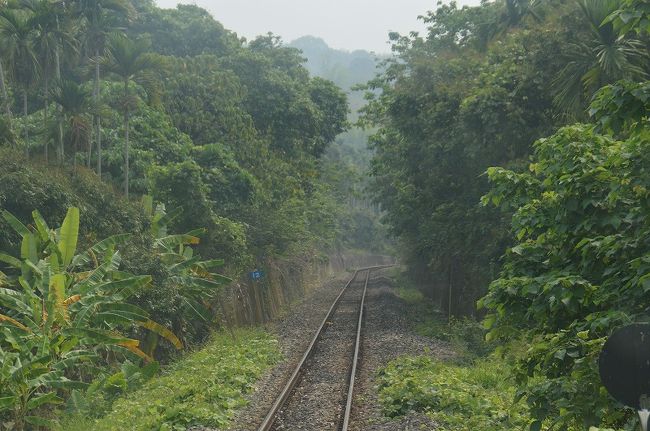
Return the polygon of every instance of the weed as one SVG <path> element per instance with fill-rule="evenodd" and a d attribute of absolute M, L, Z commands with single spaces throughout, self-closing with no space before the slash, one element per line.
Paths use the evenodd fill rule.
<path fill-rule="evenodd" d="M 390 417 L 401 416 L 411 411 L 425 412 L 441 425 L 441 430 L 460 431 L 471 429 L 475 431 L 493 431 L 523 429 L 530 423 L 524 402 L 514 402 L 515 388 L 509 377 L 509 366 L 498 356 L 493 354 L 488 357 L 476 361 L 470 366 L 465 366 L 440 362 L 426 356 L 408 357 L 399 358 L 389 363 L 379 374 L 379 398 L 385 414 Z"/>
<path fill-rule="evenodd" d="M 104 417 L 98 419 L 76 416 L 67 417 L 62 423 L 61 430 L 72 431 L 115 431 L 119 430 L 146 431 L 157 430 L 161 431 L 182 430 L 194 425 L 212 426 L 221 428 L 228 424 L 237 409 L 247 404 L 244 395 L 252 391 L 253 385 L 266 369 L 279 360 L 280 356 L 277 342 L 264 332 L 257 330 L 239 330 L 235 332 L 236 340 L 224 333 L 215 334 L 210 342 L 202 349 L 190 354 L 171 365 L 161 376 L 153 379 L 137 390 L 117 399 Z"/>

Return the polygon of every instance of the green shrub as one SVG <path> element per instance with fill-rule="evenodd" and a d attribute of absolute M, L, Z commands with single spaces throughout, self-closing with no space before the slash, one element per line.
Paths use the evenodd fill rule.
<path fill-rule="evenodd" d="M 451 322 L 434 315 L 425 319 L 416 325 L 416 330 L 419 334 L 449 342 L 456 352 L 459 359 L 470 361 L 477 357 L 484 357 L 494 350 L 495 344 L 485 342 L 486 331 L 480 323 L 474 319 L 469 317 L 459 318 L 452 318 Z"/>
<path fill-rule="evenodd" d="M 80 245 L 88 246 L 100 239 L 119 233 L 133 233 L 142 231 L 146 222 L 144 215 L 138 206 L 131 204 L 114 192 L 111 187 L 101 182 L 94 173 L 78 167 L 74 172 L 70 169 L 60 169 L 29 161 L 19 152 L 0 148 L 0 208 L 8 211 L 21 220 L 29 220 L 34 209 L 38 210 L 49 224 L 55 224 L 64 218 L 68 208 L 74 206 L 79 208 L 82 222 L 80 226 Z M 0 218 L 0 250 L 16 250 L 22 239 Z"/>
<path fill-rule="evenodd" d="M 151 276 L 132 275 L 119 270 L 122 256 L 115 249 L 116 245 L 127 240 L 129 235 L 116 235 L 99 242 L 85 251 L 77 254 L 80 217 L 78 208 L 71 207 L 59 228 L 51 230 L 38 211 L 33 211 L 33 224 L 28 227 L 5 210 L 1 216 L 22 239 L 19 256 L 0 253 L 0 374 L 0 420 L 11 419 L 15 430 L 21 431 L 28 426 L 52 426 L 46 407 L 62 402 L 66 390 L 86 387 L 84 379 L 94 374 L 94 364 L 106 364 L 105 358 L 120 359 L 126 354 L 152 362 L 152 358 L 139 348 L 139 340 L 129 338 L 123 333 L 137 325 L 165 337 L 179 350 L 182 346 L 181 341 L 165 327 L 150 319 L 146 310 L 128 303 L 128 298 L 151 283 Z"/>

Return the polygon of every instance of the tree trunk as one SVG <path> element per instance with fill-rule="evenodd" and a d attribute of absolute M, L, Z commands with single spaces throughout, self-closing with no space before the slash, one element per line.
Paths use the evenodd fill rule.
<path fill-rule="evenodd" d="M 101 181 L 102 171 L 102 167 L 101 126 L 101 117 L 97 114 L 96 123 L 96 132 L 97 154 L 97 174 Z M 95 101 L 97 105 L 99 103 L 100 93 L 100 68 L 99 61 L 100 59 L 99 50 L 96 50 L 95 55 L 96 62 L 95 63 Z"/>
<path fill-rule="evenodd" d="M 3 100 L 3 107 L 6 115 L 8 116 L 9 120 L 11 120 L 11 114 L 10 103 L 8 95 L 6 86 L 3 66 L 0 60 L 0 90 Z"/>
<path fill-rule="evenodd" d="M 453 283 L 453 271 L 454 267 L 453 265 L 453 261 L 451 262 L 449 266 L 449 276 L 448 297 L 448 323 L 451 324 L 452 320 L 452 305 Z"/>
<path fill-rule="evenodd" d="M 44 118 L 43 118 L 45 134 L 44 133 L 45 138 L 44 155 L 45 159 L 45 163 L 48 164 L 49 162 L 48 148 L 49 146 L 49 137 L 47 132 L 48 124 L 48 115 L 49 93 L 49 85 L 47 73 L 44 73 Z"/>
<path fill-rule="evenodd" d="M 24 128 L 25 150 L 25 154 L 28 158 L 29 154 L 29 148 L 28 150 L 29 142 L 29 134 L 27 121 L 28 111 L 28 97 L 27 90 L 26 87 L 23 91 L 23 117 L 25 121 Z"/>
<path fill-rule="evenodd" d="M 59 114 L 59 118 L 57 121 L 58 143 L 59 141 L 59 162 L 62 167 L 64 160 L 64 152 L 63 131 L 63 124 Z M 61 111 L 61 109 L 59 106 L 59 111 Z"/>
<path fill-rule="evenodd" d="M 125 181 L 124 186 L 125 196 L 128 200 L 129 196 L 129 126 L 128 85 L 128 80 L 125 80 L 124 85 L 125 83 L 125 112 L 124 116 L 125 132 L 124 160 L 125 176 Z"/>
<path fill-rule="evenodd" d="M 125 186 L 124 184 L 125 195 L 128 200 L 129 196 L 129 113 L 127 108 L 124 119 L 125 123 L 125 145 L 124 149 L 125 167 Z"/>
<path fill-rule="evenodd" d="M 92 147 L 92 132 L 89 140 L 88 138 L 87 158 L 86 162 L 86 166 L 89 170 L 91 167 Z"/>
<path fill-rule="evenodd" d="M 59 113 L 57 121 L 58 136 L 59 152 L 59 162 L 62 167 L 64 160 L 64 151 L 63 132 L 62 111 L 62 107 L 60 106 L 57 108 Z M 60 83 L 61 77 L 61 68 L 59 50 L 57 45 L 55 52 L 55 66 L 56 78 Z M 59 29 L 59 25 L 58 16 L 57 17 L 57 30 Z"/>

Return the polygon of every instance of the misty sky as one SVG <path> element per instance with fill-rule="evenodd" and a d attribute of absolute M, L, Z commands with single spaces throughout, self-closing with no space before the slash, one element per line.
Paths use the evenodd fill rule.
<path fill-rule="evenodd" d="M 321 37 L 332 47 L 346 50 L 363 49 L 370 50 L 380 53 L 388 52 L 387 35 L 389 31 L 396 31 L 405 34 L 412 30 L 422 31 L 424 27 L 416 17 L 436 8 L 437 0 L 181 0 L 180 3 L 193 3 L 210 11 L 217 20 L 223 23 L 225 27 L 248 39 L 270 31 L 281 36 L 287 42 L 304 35 L 311 35 Z M 179 0 L 156 0 L 159 6 L 164 8 L 175 7 Z M 457 0 L 458 5 L 478 5 L 481 0 Z"/>

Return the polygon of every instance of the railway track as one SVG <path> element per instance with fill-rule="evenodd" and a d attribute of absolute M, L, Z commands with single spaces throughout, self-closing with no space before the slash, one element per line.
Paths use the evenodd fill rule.
<path fill-rule="evenodd" d="M 354 390 L 354 383 L 359 360 L 366 293 L 371 272 L 389 266 L 377 266 L 358 269 L 334 301 L 299 362 L 257 431 L 287 431 L 292 430 L 347 431 L 350 420 Z"/>

